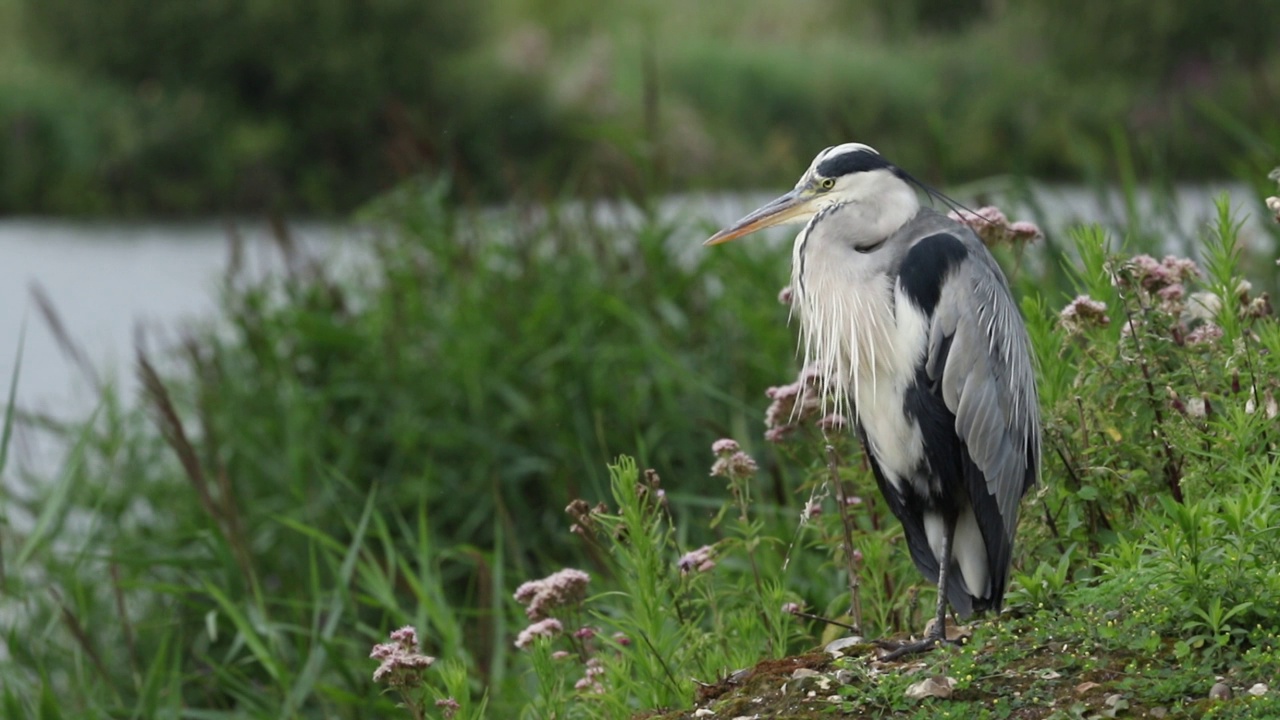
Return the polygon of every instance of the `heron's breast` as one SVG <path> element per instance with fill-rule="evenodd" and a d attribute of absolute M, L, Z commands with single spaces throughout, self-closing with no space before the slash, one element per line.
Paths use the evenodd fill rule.
<path fill-rule="evenodd" d="M 926 494 L 929 480 L 921 475 L 926 466 L 922 431 L 917 419 L 908 414 L 906 396 L 925 360 L 929 333 L 929 319 L 912 303 L 905 301 L 900 288 L 895 287 L 895 301 L 892 306 L 892 319 L 884 336 L 886 362 L 878 366 L 858 368 L 854 402 L 858 419 L 864 429 L 869 447 L 887 480 L 900 490 L 902 482 L 912 482 L 921 494 Z"/>

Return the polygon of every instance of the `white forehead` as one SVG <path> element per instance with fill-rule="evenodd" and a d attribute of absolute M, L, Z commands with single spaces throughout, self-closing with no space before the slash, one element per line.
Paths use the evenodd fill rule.
<path fill-rule="evenodd" d="M 852 152 L 868 152 L 879 155 L 878 151 L 866 144 L 856 143 L 851 142 L 829 147 L 821 151 L 813 160 L 806 174 L 807 175 L 814 172 L 820 163 L 832 157 Z"/>

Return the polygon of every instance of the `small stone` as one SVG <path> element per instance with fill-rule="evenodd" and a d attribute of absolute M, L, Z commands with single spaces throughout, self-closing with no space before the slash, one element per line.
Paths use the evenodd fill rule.
<path fill-rule="evenodd" d="M 1074 692 L 1078 695 L 1083 695 L 1096 688 L 1099 687 L 1099 683 L 1089 681 L 1081 683 L 1074 688 Z"/>
<path fill-rule="evenodd" d="M 1221 682 L 1217 682 L 1210 689 L 1208 697 L 1213 700 L 1227 700 L 1232 697 L 1232 693 L 1230 687 Z"/>
<path fill-rule="evenodd" d="M 695 710 L 693 714 L 694 718 L 713 717 L 715 714 L 715 712 L 707 708 L 700 708 Z"/>
<path fill-rule="evenodd" d="M 973 633 L 972 628 L 966 625 L 956 625 L 948 621 L 946 625 L 945 635 L 948 642 L 955 642 L 966 641 L 972 637 Z M 925 634 L 927 636 L 933 633 L 937 623 L 936 618 L 932 618 L 926 623 Z"/>
<path fill-rule="evenodd" d="M 834 676 L 837 682 L 843 685 L 851 684 L 856 677 L 852 671 L 845 669 L 838 669 Z"/>
<path fill-rule="evenodd" d="M 798 679 L 810 677 L 815 677 L 822 674 L 812 669 L 803 667 L 795 669 L 791 675 L 792 679 Z"/>
<path fill-rule="evenodd" d="M 1264 683 L 1257 683 L 1249 688 L 1247 692 L 1250 696 L 1260 697 L 1266 695 L 1269 691 L 1268 685 Z"/>
<path fill-rule="evenodd" d="M 1165 718 L 1168 714 L 1168 709 L 1162 706 L 1158 706 L 1150 709 L 1148 713 L 1149 716 L 1158 720 Z"/>
<path fill-rule="evenodd" d="M 952 678 L 943 676 L 933 676 L 913 684 L 906 691 L 906 697 L 910 699 L 919 700 L 929 697 L 946 699 L 952 696 L 953 689 L 956 681 Z"/>
<path fill-rule="evenodd" d="M 836 658 L 844 657 L 844 650 L 851 647 L 863 644 L 867 641 L 862 637 L 857 635 L 848 637 L 836 639 L 825 646 L 824 651 Z"/>
<path fill-rule="evenodd" d="M 1047 680 L 1054 680 L 1061 677 L 1061 673 L 1051 669 L 1042 669 L 1036 673 L 1040 679 Z"/>

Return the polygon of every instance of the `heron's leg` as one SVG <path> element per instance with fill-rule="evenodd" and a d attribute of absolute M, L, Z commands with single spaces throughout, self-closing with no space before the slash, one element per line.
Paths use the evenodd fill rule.
<path fill-rule="evenodd" d="M 952 560 L 951 553 L 952 537 L 954 533 L 954 523 L 948 523 L 943 539 L 942 554 L 939 571 L 935 623 L 932 629 L 918 642 L 905 644 L 879 658 L 885 661 L 897 659 L 906 655 L 929 651 L 945 640 L 946 634 L 946 613 L 948 606 L 946 595 L 947 583 Z"/>

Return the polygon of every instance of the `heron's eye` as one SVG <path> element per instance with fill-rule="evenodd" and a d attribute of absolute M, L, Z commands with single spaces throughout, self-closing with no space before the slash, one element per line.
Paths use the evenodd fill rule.
<path fill-rule="evenodd" d="M 835 184 L 835 180 L 831 178 L 825 178 L 820 181 L 819 185 L 822 190 L 827 191 L 831 190 Z"/>

